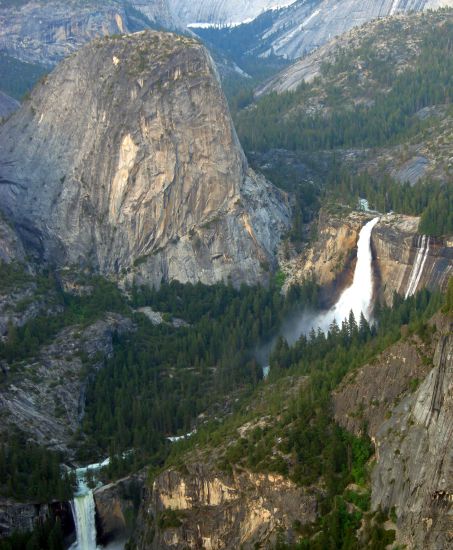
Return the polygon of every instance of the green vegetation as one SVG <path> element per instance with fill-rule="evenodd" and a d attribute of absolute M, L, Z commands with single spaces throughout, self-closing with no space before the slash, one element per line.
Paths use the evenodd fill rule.
<path fill-rule="evenodd" d="M 60 464 L 62 457 L 61 453 L 52 452 L 28 442 L 25 437 L 19 436 L 8 437 L 8 442 L 0 443 L 0 493 L 5 496 L 25 501 L 30 499 L 39 502 L 48 502 L 55 499 L 62 501 L 68 500 L 72 497 L 74 481 L 73 476 L 67 475 L 62 475 Z"/>
<path fill-rule="evenodd" d="M 18 100 L 22 100 L 26 95 L 43 76 L 49 72 L 48 68 L 41 65 L 24 62 L 10 56 L 4 53 L 0 52 L 0 73 L 2 77 L 0 85 L 0 89 L 5 93 Z"/>
<path fill-rule="evenodd" d="M 12 262 L 13 263 L 0 262 L 0 292 L 6 293 L 12 290 L 19 289 L 27 283 L 33 281 L 34 278 L 28 273 L 26 271 L 23 265 L 18 263 Z"/>
<path fill-rule="evenodd" d="M 280 94 L 272 93 L 259 100 L 256 107 L 245 110 L 237 118 L 238 131 L 245 148 L 251 150 L 266 150 L 277 147 L 309 151 L 350 147 L 372 147 L 392 145 L 416 135 L 425 124 L 416 113 L 426 106 L 450 104 L 453 93 L 453 62 L 449 38 L 453 30 L 453 21 L 446 17 L 443 25 L 431 24 L 427 16 L 420 44 L 420 53 L 414 62 L 414 67 L 409 64 L 406 70 L 394 70 L 391 59 L 382 60 L 380 52 L 376 51 L 374 42 L 370 40 L 363 43 L 359 51 L 355 49 L 341 50 L 334 62 L 322 66 L 322 76 L 310 84 L 302 84 L 296 91 Z M 318 114 L 308 114 L 300 107 L 308 104 L 320 86 L 324 91 L 324 111 Z M 364 90 L 352 77 L 366 72 L 371 74 Z M 355 106 L 351 98 L 361 97 L 365 93 L 371 94 L 365 106 L 362 102 Z M 352 78 L 340 86 L 336 81 L 345 73 Z M 359 72 L 357 68 L 358 58 L 362 64 Z"/>
<path fill-rule="evenodd" d="M 50 274 L 37 276 L 37 289 L 35 295 L 51 291 L 53 302 L 60 305 L 63 309 L 62 313 L 50 316 L 46 315 L 38 316 L 30 320 L 19 328 L 10 325 L 8 331 L 8 338 L 6 342 L 0 342 L 0 359 L 4 359 L 9 363 L 21 360 L 34 355 L 42 345 L 47 343 L 62 329 L 67 326 L 79 324 L 85 326 L 100 318 L 107 312 L 129 313 L 130 309 L 127 305 L 126 300 L 119 290 L 117 286 L 101 277 L 93 277 L 89 279 L 92 289 L 91 294 L 79 296 L 67 294 L 62 291 L 57 280 Z M 2 288 L 9 289 L 8 282 L 14 283 L 14 277 L 17 272 L 19 283 L 30 280 L 27 274 L 19 267 L 0 264 L 0 270 L 10 274 L 10 278 L 6 278 L 6 288 L 1 284 Z"/>
<path fill-rule="evenodd" d="M 369 488 L 370 458 L 374 452 L 364 424 L 361 437 L 356 437 L 339 427 L 333 419 L 331 393 L 347 373 L 372 360 L 379 353 L 401 337 L 400 325 L 409 325 L 408 333 L 417 331 L 438 309 L 443 302 L 440 293 L 431 294 L 425 290 L 406 300 L 395 297 L 394 308 L 378 308 L 378 326 L 371 328 L 362 317 L 358 324 L 352 315 L 340 327 L 334 322 L 328 335 L 313 330 L 309 338 L 303 337 L 291 348 L 281 339 L 271 356 L 271 369 L 268 382 L 270 391 L 266 394 L 266 386 L 243 402 L 235 415 L 221 424 L 214 423 L 202 429 L 189 440 L 179 443 L 173 447 L 168 463 L 182 467 L 190 454 L 191 449 L 204 447 L 209 456 L 217 458 L 218 467 L 225 470 L 244 467 L 256 472 L 274 472 L 287 476 L 298 484 L 314 490 L 318 497 L 321 515 L 317 524 L 301 528 L 302 542 L 293 547 L 307 549 L 342 548 L 353 549 L 360 548 L 355 534 L 364 519 L 366 528 L 364 534 L 367 548 L 382 548 L 394 539 L 394 533 L 383 528 L 385 517 L 382 513 L 369 513 Z M 236 430 L 247 423 L 251 427 L 239 437 Z M 347 486 L 351 483 L 358 485 L 361 491 L 354 492 Z M 348 510 L 346 503 L 353 504 L 353 511 Z M 323 487 L 322 491 L 316 491 L 315 487 Z M 258 420 L 268 418 L 264 424 Z"/>
<path fill-rule="evenodd" d="M 64 538 L 61 524 L 58 518 L 52 518 L 42 524 L 38 524 L 32 532 L 26 533 L 17 533 L 0 540 L 0 550 L 62 550 L 65 548 L 64 543 Z"/>
<path fill-rule="evenodd" d="M 209 287 L 200 284 L 184 285 L 174 282 L 160 286 L 160 290 L 133 289 L 131 301 L 134 307 L 149 306 L 156 310 L 184 319 L 190 326 L 175 327 L 166 323 L 154 327 L 144 315 L 136 315 L 137 330 L 116 340 L 113 357 L 98 374 L 88 390 L 86 412 L 83 429 L 90 438 L 92 447 L 108 450 L 110 455 L 132 448 L 137 459 L 144 453 L 159 462 L 166 452 L 163 436 L 190 431 L 197 416 L 208 409 L 220 408 L 232 393 L 255 386 L 263 375 L 253 355 L 253 349 L 272 335 L 290 309 L 294 307 L 315 304 L 317 300 L 317 287 L 312 282 L 292 292 L 289 300 L 281 296 L 278 285 L 268 289 L 242 286 L 239 290 L 220 284 Z"/>
<path fill-rule="evenodd" d="M 339 150 L 380 148 L 431 140 L 434 154 L 441 145 L 436 137 L 444 120 L 452 116 L 453 78 L 453 60 L 449 38 L 453 31 L 452 10 L 438 13 L 416 16 L 403 28 L 398 20 L 382 22 L 356 45 L 338 51 L 335 60 L 321 66 L 321 75 L 309 84 L 303 83 L 296 91 L 279 94 L 273 93 L 264 96 L 250 107 L 245 100 L 239 107 L 247 107 L 234 114 L 239 137 L 246 150 L 266 153 L 273 149 L 293 151 L 303 159 L 310 153 L 320 153 L 319 165 L 329 163 L 328 175 L 319 178 L 321 184 L 317 186 L 295 178 L 288 167 L 276 166 L 267 174 L 276 184 L 296 194 L 295 220 L 290 239 L 296 241 L 302 238 L 303 223 L 311 220 L 320 203 L 331 201 L 356 206 L 359 197 L 366 197 L 372 207 L 382 212 L 392 210 L 406 214 L 422 215 L 419 232 L 435 236 L 453 233 L 453 180 L 448 166 L 443 181 L 421 181 L 414 186 L 397 182 L 380 169 L 375 177 L 352 167 L 354 162 L 341 166 Z M 442 106 L 444 114 L 440 117 L 432 112 L 420 115 L 422 108 Z M 418 46 L 407 49 L 408 34 Z"/>

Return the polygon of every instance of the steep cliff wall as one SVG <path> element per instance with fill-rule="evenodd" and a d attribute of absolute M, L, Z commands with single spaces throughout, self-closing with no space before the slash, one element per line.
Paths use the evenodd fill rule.
<path fill-rule="evenodd" d="M 432 237 L 423 239 L 417 232 L 419 218 L 397 215 L 388 215 L 381 218 L 372 235 L 372 242 L 379 281 L 379 292 L 382 299 L 388 304 L 392 302 L 394 291 L 403 296 L 426 287 L 432 289 L 438 287 L 445 289 L 449 279 L 453 272 L 453 239 L 450 237 L 442 239 Z M 419 276 L 415 273 L 419 270 Z"/>
<path fill-rule="evenodd" d="M 452 237 L 438 238 L 418 235 L 419 218 L 395 214 L 383 215 L 373 230 L 371 239 L 373 252 L 377 298 L 390 305 L 395 292 L 405 296 L 423 288 L 446 288 L 449 278 L 453 273 L 453 241 Z M 312 277 L 320 284 L 342 287 L 347 283 L 352 267 L 359 233 L 362 226 L 373 214 L 346 211 L 343 215 L 321 211 L 318 224 L 316 239 L 308 245 L 304 252 L 288 261 L 281 260 L 282 268 L 286 275 L 285 288 Z"/>
<path fill-rule="evenodd" d="M 373 216 L 348 210 L 342 213 L 337 213 L 321 210 L 317 224 L 316 239 L 308 245 L 302 253 L 289 260 L 281 260 L 282 269 L 286 276 L 285 289 L 294 284 L 300 283 L 307 279 L 313 278 L 321 285 L 330 285 L 350 268 L 355 255 L 358 238 L 361 228 Z"/>
<path fill-rule="evenodd" d="M 453 458 L 451 444 L 453 437 L 453 339 L 451 333 L 451 321 L 446 321 L 434 355 L 434 367 L 415 393 L 404 399 L 394 410 L 390 419 L 383 424 L 376 437 L 377 449 L 377 463 L 372 475 L 372 503 L 375 508 L 379 506 L 389 509 L 395 507 L 398 519 L 399 539 L 410 548 L 446 549 L 452 544 L 453 522 L 452 510 L 453 502 Z"/>
<path fill-rule="evenodd" d="M 453 456 L 451 450 L 453 431 L 453 344 L 451 318 L 439 315 L 432 320 L 430 338 L 425 341 L 414 335 L 390 348 L 373 362 L 348 376 L 333 395 L 336 420 L 344 427 L 358 433 L 365 428 L 373 440 L 376 450 L 376 464 L 372 471 L 372 507 L 390 511 L 394 507 L 397 517 L 397 541 L 410 549 L 427 548 L 438 550 L 450 547 L 453 533 L 452 509 L 453 503 Z"/>
<path fill-rule="evenodd" d="M 167 470 L 157 477 L 142 508 L 142 514 L 136 540 L 137 548 L 142 549 L 192 548 L 221 549 L 254 548 L 256 543 L 270 548 L 275 543 L 277 532 L 281 530 L 286 540 L 290 540 L 292 524 L 297 519 L 303 523 L 315 521 L 317 509 L 316 498 L 280 475 L 256 474 L 245 471 L 226 474 L 206 465 L 189 463 L 183 472 L 173 469 Z"/>
<path fill-rule="evenodd" d="M 289 211 L 284 197 L 263 178 L 249 170 L 236 136 L 212 61 L 205 49 L 196 40 L 150 31 L 132 35 L 95 42 L 61 64 L 47 80 L 40 83 L 29 101 L 0 128 L 0 171 L 2 208 L 13 219 L 33 250 L 40 252 L 43 258 L 59 265 L 87 265 L 105 274 L 137 276 L 143 282 L 159 283 L 161 279 L 211 283 L 230 277 L 234 283 L 263 281 L 273 265 L 280 234 L 289 224 Z"/>
<path fill-rule="evenodd" d="M 113 540 L 117 541 L 129 538 L 134 528 L 140 504 L 142 500 L 146 475 L 145 470 L 138 473 L 119 480 L 114 483 L 110 483 L 95 490 L 93 495 L 95 500 L 97 524 L 97 532 L 98 540 L 104 545 Z"/>

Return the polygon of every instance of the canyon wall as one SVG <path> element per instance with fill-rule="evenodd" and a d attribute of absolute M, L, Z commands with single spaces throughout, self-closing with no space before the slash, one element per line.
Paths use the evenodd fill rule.
<path fill-rule="evenodd" d="M 245 548 L 250 550 L 258 544 L 270 547 L 275 543 L 277 535 L 280 531 L 284 539 L 290 542 L 293 522 L 298 520 L 305 524 L 314 521 L 317 515 L 316 497 L 282 476 L 267 474 L 256 474 L 245 471 L 235 471 L 230 474 L 218 471 L 214 466 L 200 463 L 186 464 L 182 470 L 174 469 L 167 470 L 157 476 L 143 504 L 135 541 L 138 549 L 171 549 L 204 548 L 212 550 Z"/>

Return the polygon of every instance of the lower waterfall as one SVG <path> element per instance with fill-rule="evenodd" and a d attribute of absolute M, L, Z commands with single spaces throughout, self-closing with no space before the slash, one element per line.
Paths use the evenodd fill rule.
<path fill-rule="evenodd" d="M 77 490 L 71 503 L 71 507 L 76 531 L 76 542 L 70 548 L 70 550 L 96 550 L 98 547 L 96 543 L 97 536 L 96 527 L 96 516 L 95 503 L 92 489 L 88 486 L 87 479 L 88 472 L 92 473 L 109 464 L 109 458 L 100 463 L 92 464 L 86 467 L 78 468 L 75 470 L 77 482 Z"/>
<path fill-rule="evenodd" d="M 79 484 L 79 490 L 71 503 L 71 506 L 75 523 L 77 540 L 71 547 L 72 550 L 97 550 L 96 540 L 95 507 L 93 494 L 92 490 L 88 488 L 85 484 Z"/>
<path fill-rule="evenodd" d="M 418 250 L 411 272 L 405 296 L 405 298 L 412 296 L 416 292 L 429 252 L 430 239 L 429 236 L 422 235 L 424 236 L 419 237 L 417 244 Z"/>

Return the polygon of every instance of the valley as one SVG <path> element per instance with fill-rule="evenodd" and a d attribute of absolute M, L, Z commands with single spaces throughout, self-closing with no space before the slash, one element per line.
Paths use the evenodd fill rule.
<path fill-rule="evenodd" d="M 239 2 L 159 0 L 110 1 L 0 0 L 0 375 L 0 550 L 205 550 L 446 549 L 453 543 L 452 506 L 453 460 L 452 453 L 453 185 L 450 173 L 453 13 L 447 2 L 261 1 Z"/>

